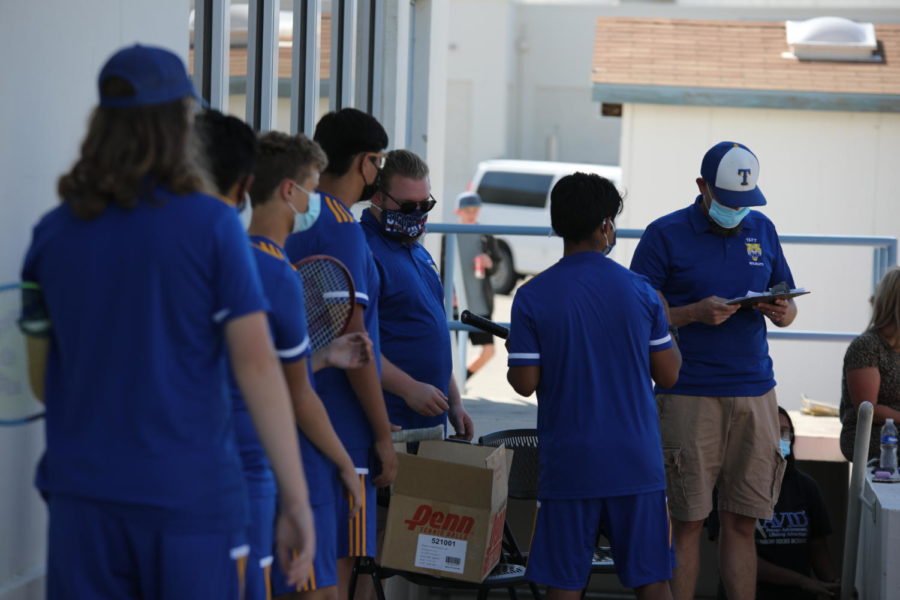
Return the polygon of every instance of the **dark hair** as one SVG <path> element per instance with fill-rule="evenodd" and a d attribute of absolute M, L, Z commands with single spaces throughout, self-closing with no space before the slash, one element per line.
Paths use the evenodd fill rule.
<path fill-rule="evenodd" d="M 57 189 L 62 201 L 69 204 L 78 218 L 89 219 L 98 216 L 111 204 L 126 208 L 134 207 L 143 193 L 149 193 L 154 185 L 162 185 L 174 194 L 186 194 L 208 189 L 205 172 L 201 166 L 197 143 L 191 123 L 188 97 L 158 105 L 122 108 L 95 108 L 90 119 L 88 130 L 80 150 L 80 156 L 70 171 L 59 178 Z M 102 83 L 101 90 L 106 97 L 125 97 L 134 95 L 134 89 L 126 80 L 111 76 Z"/>
<path fill-rule="evenodd" d="M 249 175 L 253 174 L 258 150 L 256 135 L 252 128 L 238 118 L 210 109 L 198 116 L 195 123 L 198 134 L 203 144 L 209 171 L 220 194 L 226 194 L 239 181 Z"/>
<path fill-rule="evenodd" d="M 788 421 L 791 434 L 790 435 L 790 453 L 786 458 L 787 463 L 786 466 L 787 469 L 796 469 L 796 460 L 794 454 L 795 429 L 791 418 L 786 410 L 780 406 L 778 406 L 778 411 L 780 415 L 784 415 Z M 780 437 L 780 424 L 779 426 L 779 439 Z"/>
<path fill-rule="evenodd" d="M 413 152 L 408 150 L 399 149 L 391 151 L 387 154 L 381 177 L 381 189 L 389 191 L 390 182 L 393 177 L 397 176 L 404 177 L 415 180 L 422 180 L 429 176 L 429 168 L 427 164 L 423 159 Z"/>
<path fill-rule="evenodd" d="M 600 175 L 578 172 L 564 177 L 558 181 L 551 191 L 551 225 L 554 231 L 567 242 L 580 242 L 589 239 L 596 229 L 602 226 L 604 219 L 613 218 L 620 213 L 623 207 L 623 199 L 613 183 Z"/>
<path fill-rule="evenodd" d="M 329 160 L 318 144 L 302 134 L 290 135 L 276 131 L 271 131 L 261 135 L 258 142 L 259 152 L 254 180 L 250 188 L 251 203 L 254 207 L 266 203 L 274 191 L 284 179 L 303 179 L 310 174 L 312 169 L 320 171 L 325 170 Z"/>
<path fill-rule="evenodd" d="M 356 155 L 362 152 L 379 152 L 387 147 L 389 142 L 388 135 L 382 126 L 375 118 L 368 114 L 353 108 L 345 108 L 338 111 L 325 114 L 317 124 L 314 134 L 314 140 L 321 146 L 328 158 L 328 165 L 324 173 L 339 177 L 347 173 Z"/>

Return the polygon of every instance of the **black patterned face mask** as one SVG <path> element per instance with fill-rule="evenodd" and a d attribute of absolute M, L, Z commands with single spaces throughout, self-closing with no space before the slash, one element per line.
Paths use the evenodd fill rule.
<path fill-rule="evenodd" d="M 427 213 L 421 210 L 417 210 L 407 213 L 403 213 L 402 211 L 382 208 L 382 215 L 381 222 L 382 230 L 386 236 L 402 241 L 413 241 L 421 237 L 424 233 L 427 222 Z"/>

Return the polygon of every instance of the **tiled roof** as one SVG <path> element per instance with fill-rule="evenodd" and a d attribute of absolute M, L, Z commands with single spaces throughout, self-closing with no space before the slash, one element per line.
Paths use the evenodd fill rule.
<path fill-rule="evenodd" d="M 598 18 L 596 28 L 592 80 L 595 85 L 664 86 L 683 88 L 714 88 L 722 90 L 753 90 L 783 92 L 885 95 L 900 95 L 900 25 L 876 25 L 875 30 L 884 58 L 883 62 L 832 62 L 802 61 L 782 57 L 782 53 L 791 51 L 786 41 L 784 22 L 726 21 L 637 18 Z"/>

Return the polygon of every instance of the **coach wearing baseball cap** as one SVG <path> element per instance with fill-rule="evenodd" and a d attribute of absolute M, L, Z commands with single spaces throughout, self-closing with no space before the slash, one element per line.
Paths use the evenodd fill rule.
<path fill-rule="evenodd" d="M 779 450 L 779 427 L 772 362 L 768 352 L 765 319 L 780 327 L 790 325 L 797 313 L 793 300 L 759 303 L 743 311 L 725 300 L 744 296 L 748 290 L 760 292 L 782 282 L 795 286 L 772 221 L 754 209 L 768 203 L 758 185 L 759 160 L 745 145 L 721 141 L 705 153 L 697 182 L 700 193 L 692 205 L 657 219 L 647 227 L 636 249 L 630 268 L 648 277 L 653 287 L 663 294 L 671 307 L 671 326 L 678 328 L 683 363 L 677 384 L 671 389 L 656 389 L 678 566 L 671 581 L 674 600 L 693 598 L 699 566 L 699 542 L 703 521 L 713 508 L 712 491 L 717 486 L 722 529 L 720 544 L 720 573 L 730 600 L 752 599 L 755 595 L 756 559 L 753 534 L 757 518 L 771 519 L 785 464 Z"/>

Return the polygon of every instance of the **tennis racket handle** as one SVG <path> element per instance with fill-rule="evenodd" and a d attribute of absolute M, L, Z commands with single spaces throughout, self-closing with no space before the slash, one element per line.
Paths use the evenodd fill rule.
<path fill-rule="evenodd" d="M 403 443 L 416 442 L 430 440 L 444 440 L 444 425 L 436 425 L 432 427 L 413 429 L 395 431 L 391 433 L 392 442 L 397 443 Z"/>
<path fill-rule="evenodd" d="M 475 314 L 467 310 L 463 310 L 460 316 L 460 321 L 465 324 L 473 326 L 497 337 L 504 339 L 508 338 L 509 332 L 508 328 L 501 326 L 495 322 Z"/>

